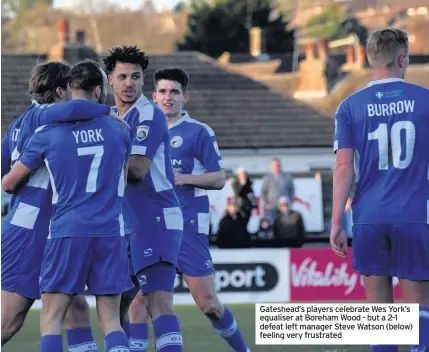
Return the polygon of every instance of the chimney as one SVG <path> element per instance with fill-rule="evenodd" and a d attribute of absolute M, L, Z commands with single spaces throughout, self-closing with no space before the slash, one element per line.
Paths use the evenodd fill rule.
<path fill-rule="evenodd" d="M 306 45 L 306 51 L 305 49 L 306 56 L 305 60 L 313 60 L 315 57 L 315 45 L 313 40 L 309 40 Z"/>
<path fill-rule="evenodd" d="M 357 60 L 356 65 L 357 63 L 358 68 L 363 68 L 365 67 L 366 59 L 366 50 L 364 46 L 363 45 L 359 45 L 358 50 L 357 56 Z"/>
<path fill-rule="evenodd" d="M 261 35 L 262 37 L 261 28 L 259 27 L 252 27 L 250 30 L 250 54 L 254 57 L 258 57 L 261 55 L 262 41 Z"/>
<path fill-rule="evenodd" d="M 65 19 L 61 19 L 57 20 L 57 26 L 59 43 L 64 45 L 65 44 L 69 42 L 69 28 L 68 21 Z"/>
<path fill-rule="evenodd" d="M 347 67 L 351 67 L 354 63 L 355 61 L 354 56 L 355 58 L 354 47 L 350 45 L 349 44 L 346 48 L 346 63 Z"/>
<path fill-rule="evenodd" d="M 76 31 L 76 44 L 84 45 L 85 43 L 85 31 Z"/>
<path fill-rule="evenodd" d="M 319 53 L 319 59 L 322 61 L 326 61 L 328 56 L 328 42 L 326 39 L 322 39 L 324 40 L 319 41 L 319 45 L 318 49 Z"/>

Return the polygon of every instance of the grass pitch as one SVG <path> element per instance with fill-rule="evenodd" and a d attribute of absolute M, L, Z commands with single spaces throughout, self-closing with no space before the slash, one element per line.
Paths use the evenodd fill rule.
<path fill-rule="evenodd" d="M 195 306 L 177 306 L 176 309 L 180 320 L 184 342 L 184 346 L 183 350 L 186 352 L 226 352 L 231 351 L 227 344 L 218 336 L 207 319 L 201 313 Z M 247 342 L 253 352 L 346 352 L 360 352 L 369 351 L 369 346 L 255 346 L 255 320 L 254 305 L 228 305 L 236 318 Z M 39 322 L 40 310 L 31 310 L 28 316 L 23 329 L 5 346 L 1 350 L 5 352 L 39 352 Z M 98 324 L 95 309 L 91 309 L 91 315 L 93 332 L 100 352 L 104 351 L 103 337 Z M 150 330 L 150 341 L 152 347 L 154 340 Z M 401 352 L 408 351 L 408 348 L 401 348 Z M 154 348 L 150 347 L 149 352 L 155 352 Z M 64 346 L 66 346 L 66 340 L 64 337 Z"/>

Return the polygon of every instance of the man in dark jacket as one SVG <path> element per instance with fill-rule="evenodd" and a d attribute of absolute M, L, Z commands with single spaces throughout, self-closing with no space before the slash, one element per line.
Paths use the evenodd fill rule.
<path fill-rule="evenodd" d="M 223 218 L 221 219 L 216 237 L 216 243 L 219 248 L 244 248 L 250 246 L 250 236 L 246 228 L 247 223 L 246 220 L 238 209 L 235 203 L 231 202 L 228 206 L 225 214 Z"/>
<path fill-rule="evenodd" d="M 297 247 L 301 247 L 304 241 L 305 231 L 302 215 L 298 212 L 293 210 L 289 208 L 290 200 L 284 196 L 279 198 L 279 208 L 280 212 L 275 219 L 273 227 L 274 237 L 275 239 L 280 240 L 289 246 Z"/>

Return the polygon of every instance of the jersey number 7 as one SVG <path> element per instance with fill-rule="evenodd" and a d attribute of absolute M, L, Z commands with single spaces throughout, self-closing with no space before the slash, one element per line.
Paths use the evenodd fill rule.
<path fill-rule="evenodd" d="M 392 162 L 394 167 L 400 169 L 404 169 L 409 166 L 413 158 L 416 133 L 414 124 L 410 121 L 398 121 L 392 125 L 390 132 L 390 141 L 392 153 Z M 389 164 L 389 140 L 388 125 L 385 123 L 381 123 L 376 130 L 368 134 L 368 140 L 378 140 L 379 164 L 379 170 L 388 170 Z M 403 159 L 401 159 L 402 150 L 401 131 L 405 130 L 405 155 Z"/>
<path fill-rule="evenodd" d="M 101 162 L 104 152 L 104 146 L 93 146 L 89 147 L 85 147 L 77 148 L 78 156 L 94 155 L 90 168 L 89 173 L 87 177 L 86 192 L 89 193 L 94 193 L 96 190 L 97 181 L 98 177 L 98 173 Z"/>

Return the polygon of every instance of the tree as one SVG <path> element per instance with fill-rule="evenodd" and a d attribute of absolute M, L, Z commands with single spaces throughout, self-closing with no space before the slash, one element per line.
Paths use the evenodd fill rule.
<path fill-rule="evenodd" d="M 312 17 L 307 23 L 304 27 L 303 31 L 306 36 L 322 39 L 330 38 L 333 34 L 337 32 L 343 19 L 345 15 L 344 11 L 341 7 L 334 5 L 330 5 L 319 14 Z"/>
<path fill-rule="evenodd" d="M 249 51 L 249 29 L 252 27 L 261 27 L 265 44 L 266 53 L 274 53 L 292 51 L 293 45 L 293 33 L 286 30 L 286 25 L 281 16 L 272 19 L 272 8 L 269 1 L 263 0 L 215 0 L 211 1 L 197 0 L 193 0 L 190 5 L 191 12 L 188 18 L 188 32 L 183 41 L 177 45 L 179 50 L 197 50 L 216 58 L 226 51 L 233 53 Z"/>
<path fill-rule="evenodd" d="M 282 13 L 284 17 L 285 18 L 289 20 L 296 12 L 303 8 L 304 8 L 316 5 L 317 1 L 318 0 L 273 0 L 273 7 Z"/>
<path fill-rule="evenodd" d="M 21 50 L 25 45 L 24 29 L 28 15 L 31 10 L 38 10 L 42 9 L 46 12 L 48 8 L 52 7 L 53 0 L 2 0 L 1 5 L 2 15 L 2 19 L 7 20 L 7 24 L 3 29 L 3 22 L 2 25 L 2 38 L 9 42 L 1 47 L 10 46 L 17 50 Z"/>
<path fill-rule="evenodd" d="M 2 0 L 1 3 L 2 17 L 13 18 L 19 17 L 23 17 L 28 9 L 33 8 L 38 5 L 44 5 L 52 8 L 53 0 Z"/>
<path fill-rule="evenodd" d="M 341 22 L 336 32 L 331 36 L 330 40 L 334 40 L 343 38 L 351 34 L 355 34 L 358 38 L 361 45 L 365 45 L 368 35 L 368 29 L 360 23 L 358 19 L 351 17 L 353 18 L 348 18 Z"/>
<path fill-rule="evenodd" d="M 174 12 L 172 13 L 181 13 L 185 11 L 187 7 L 186 3 L 183 1 L 181 1 L 175 5 L 172 11 Z"/>

